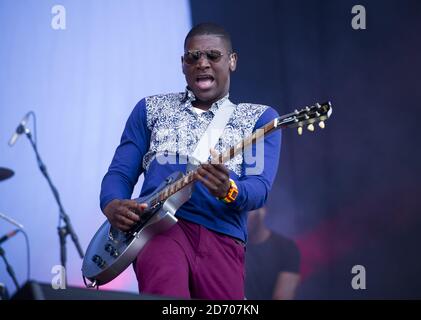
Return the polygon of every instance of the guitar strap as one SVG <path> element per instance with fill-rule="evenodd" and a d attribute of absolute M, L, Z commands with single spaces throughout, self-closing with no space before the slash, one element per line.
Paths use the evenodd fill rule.
<path fill-rule="evenodd" d="M 194 159 L 202 163 L 206 162 L 209 158 L 210 154 L 210 148 L 215 146 L 221 136 L 228 121 L 236 106 L 227 98 L 219 107 L 215 113 L 214 117 L 199 141 L 192 155 L 193 159 Z"/>

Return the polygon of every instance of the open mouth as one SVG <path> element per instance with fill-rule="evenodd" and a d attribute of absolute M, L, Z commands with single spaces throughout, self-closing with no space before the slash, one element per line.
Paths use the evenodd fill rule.
<path fill-rule="evenodd" d="M 195 83 L 198 88 L 202 90 L 206 90 L 210 88 L 212 85 L 214 81 L 214 77 L 210 75 L 200 75 L 196 77 L 196 79 Z"/>

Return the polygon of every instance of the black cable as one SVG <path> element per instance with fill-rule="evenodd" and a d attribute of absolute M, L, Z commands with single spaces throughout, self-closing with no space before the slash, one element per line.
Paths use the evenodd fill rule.
<path fill-rule="evenodd" d="M 22 229 L 19 230 L 23 233 L 23 234 L 25 238 L 26 246 L 27 264 L 27 281 L 31 280 L 30 279 L 30 248 L 29 239 L 27 233 Z"/>
<path fill-rule="evenodd" d="M 10 264 L 9 265 L 8 261 L 5 256 L 5 252 L 1 246 L 0 249 L 0 255 L 2 258 L 6 266 L 6 270 L 12 279 L 18 291 L 20 288 L 20 287 L 15 275 L 14 271 Z"/>
<path fill-rule="evenodd" d="M 21 224 L 15 221 L 11 218 L 1 213 L 0 214 L 0 218 L 1 218 L 8 222 L 16 227 L 17 227 L 17 232 L 22 232 L 25 238 L 26 248 L 27 268 L 27 279 L 29 282 L 30 278 L 30 271 L 31 267 L 30 258 L 30 245 L 29 238 L 26 232 Z"/>

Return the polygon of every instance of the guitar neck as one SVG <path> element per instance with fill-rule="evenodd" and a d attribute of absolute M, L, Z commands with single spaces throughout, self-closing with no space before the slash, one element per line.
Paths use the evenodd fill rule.
<path fill-rule="evenodd" d="M 321 104 L 317 103 L 316 105 L 298 110 L 280 117 L 276 118 L 251 134 L 250 136 L 244 139 L 234 146 L 222 153 L 215 159 L 211 159 L 206 163 L 225 163 L 244 151 L 248 147 L 256 142 L 266 135 L 277 129 L 292 128 L 298 128 L 301 135 L 302 131 L 302 127 L 308 125 L 308 130 L 314 131 L 314 127 L 313 124 L 319 122 L 320 127 L 324 129 L 324 123 L 323 121 L 329 118 L 332 112 L 332 107 L 330 102 L 326 102 Z M 166 200 L 169 197 L 196 180 L 196 172 L 199 167 L 192 171 L 173 183 L 169 185 L 156 195 L 151 205 L 155 205 Z"/>
<path fill-rule="evenodd" d="M 152 205 L 159 203 L 164 201 L 177 192 L 188 185 L 196 180 L 195 175 L 195 171 L 196 173 L 197 169 L 195 169 L 176 181 L 165 188 L 160 192 L 157 195 L 153 201 L 152 199 Z"/>

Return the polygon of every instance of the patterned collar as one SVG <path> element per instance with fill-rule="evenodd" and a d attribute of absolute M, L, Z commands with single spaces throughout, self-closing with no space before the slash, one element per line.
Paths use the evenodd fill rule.
<path fill-rule="evenodd" d="M 192 102 L 196 100 L 196 98 L 193 92 L 187 87 L 186 86 L 185 94 L 182 100 L 183 103 L 182 103 L 181 107 L 185 109 L 185 108 L 189 108 L 192 109 L 193 105 L 192 106 Z M 226 94 L 228 95 L 226 95 L 219 100 L 213 103 L 212 106 L 205 112 L 209 111 L 214 115 L 215 113 L 219 108 L 229 97 L 229 93 Z"/>

